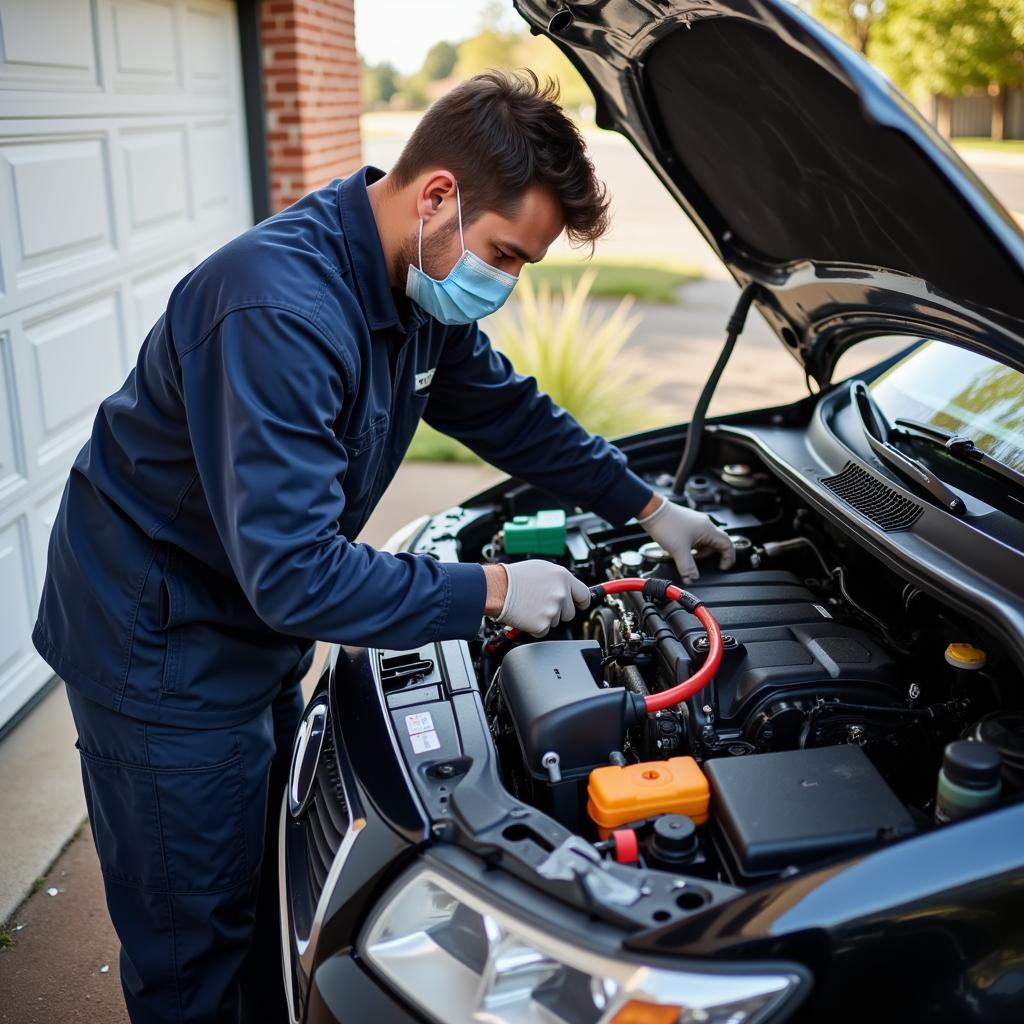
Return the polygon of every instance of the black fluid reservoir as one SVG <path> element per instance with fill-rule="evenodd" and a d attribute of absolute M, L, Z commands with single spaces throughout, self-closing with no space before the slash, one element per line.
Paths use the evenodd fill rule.
<path fill-rule="evenodd" d="M 1002 763 L 998 750 L 987 743 L 969 740 L 957 740 L 946 745 L 938 780 L 935 811 L 935 820 L 941 823 L 959 820 L 992 806 L 998 799 L 1001 786 L 1000 778 Z"/>
<path fill-rule="evenodd" d="M 665 814 L 656 818 L 648 843 L 648 859 L 653 865 L 666 868 L 677 867 L 691 862 L 699 853 L 700 847 L 695 824 L 688 816 L 677 814 Z"/>

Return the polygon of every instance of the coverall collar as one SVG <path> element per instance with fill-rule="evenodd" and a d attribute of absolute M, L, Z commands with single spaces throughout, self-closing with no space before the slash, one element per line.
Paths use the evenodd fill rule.
<path fill-rule="evenodd" d="M 402 298 L 401 313 L 389 281 L 389 273 L 366 187 L 384 176 L 384 171 L 371 165 L 366 165 L 340 182 L 337 191 L 340 220 L 345 243 L 349 252 L 354 278 L 368 325 L 374 331 L 395 327 L 408 334 L 418 329 L 429 317 L 415 304 Z"/>

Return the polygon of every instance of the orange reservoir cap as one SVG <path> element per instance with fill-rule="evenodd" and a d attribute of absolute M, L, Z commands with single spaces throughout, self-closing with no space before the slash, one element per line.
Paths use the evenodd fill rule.
<path fill-rule="evenodd" d="M 694 758 L 686 756 L 660 761 L 641 762 L 624 766 L 611 765 L 595 769 L 590 773 L 588 785 L 588 813 L 599 828 L 602 839 L 619 825 L 665 813 L 683 814 L 689 817 L 698 825 L 707 822 L 709 802 L 709 784 Z"/>

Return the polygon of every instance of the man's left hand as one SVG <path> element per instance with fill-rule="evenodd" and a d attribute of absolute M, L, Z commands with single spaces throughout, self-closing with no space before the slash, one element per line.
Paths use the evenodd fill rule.
<path fill-rule="evenodd" d="M 735 550 L 731 539 L 724 531 L 715 526 L 707 515 L 684 507 L 666 499 L 650 515 L 636 520 L 645 530 L 673 559 L 683 582 L 688 585 L 700 578 L 692 549 L 699 558 L 715 552 L 719 553 L 719 568 L 723 570 L 730 568 L 735 562 Z"/>

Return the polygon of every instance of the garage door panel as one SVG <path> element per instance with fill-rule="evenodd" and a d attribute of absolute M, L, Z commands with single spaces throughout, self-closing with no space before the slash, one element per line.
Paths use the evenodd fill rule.
<path fill-rule="evenodd" d="M 0 528 L 0 579 L 5 583 L 0 589 L 0 678 L 17 667 L 31 651 L 29 609 L 34 602 L 34 591 L 28 562 L 27 526 L 24 515 Z"/>
<path fill-rule="evenodd" d="M 103 9 L 109 13 L 114 60 L 112 70 L 114 85 L 118 90 L 156 92 L 180 91 L 184 85 L 177 12 L 171 0 L 115 0 Z"/>
<path fill-rule="evenodd" d="M 192 131 L 192 174 L 197 214 L 210 218 L 217 215 L 226 216 L 235 210 L 236 183 L 238 178 L 235 139 L 232 125 L 226 119 L 197 124 Z"/>
<path fill-rule="evenodd" d="M 186 148 L 186 131 L 184 126 L 173 126 L 154 131 L 142 130 L 124 133 L 121 139 L 128 199 L 128 225 L 134 241 L 151 233 L 184 224 L 190 217 L 190 192 Z"/>
<path fill-rule="evenodd" d="M 174 286 L 192 267 L 192 261 L 185 259 L 134 278 L 130 286 L 134 318 L 134 336 L 137 340 L 137 347 L 141 346 L 142 342 L 164 311 L 168 297 Z"/>
<path fill-rule="evenodd" d="M 27 533 L 25 517 L 19 516 L 12 521 L 0 524 L 0 579 L 4 584 L 0 589 L 0 722 L 5 722 L 24 704 L 26 695 L 49 678 L 49 674 L 41 675 L 39 670 L 40 660 L 31 642 L 31 631 L 38 605 L 38 588 L 26 541 Z"/>
<path fill-rule="evenodd" d="M 3 147 L 0 156 L 6 166 L 10 195 L 7 205 L 12 209 L 17 238 L 13 270 L 19 286 L 35 277 L 59 273 L 69 265 L 113 254 L 113 226 L 107 185 L 108 165 L 105 137 L 90 138 L 54 137 L 18 141 Z"/>
<path fill-rule="evenodd" d="M 190 90 L 199 93 L 227 94 L 232 91 L 233 79 L 228 73 L 228 65 L 223 56 L 232 51 L 234 42 L 233 26 L 230 13 L 221 6 L 189 5 L 186 14 L 186 45 L 188 82 Z"/>
<path fill-rule="evenodd" d="M 30 645 L 52 524 L 58 511 L 72 461 L 88 437 L 99 403 L 121 386 L 174 286 L 193 265 L 252 223 L 235 3 L 228 0 L 0 0 L 0 540 L 0 592 L 7 603 L 0 606 L 0 727 L 52 674 Z"/>
<path fill-rule="evenodd" d="M 0 0 L 0 38 L 2 42 L 2 59 L 0 63 L 0 87 L 43 88 L 65 89 L 79 87 L 98 88 L 97 73 L 94 4 L 75 0 L 46 0 L 44 8 L 38 0 Z"/>
<path fill-rule="evenodd" d="M 18 394 L 14 383 L 10 336 L 8 332 L 0 332 L 0 500 L 8 498 L 26 483 L 24 451 L 21 440 Z"/>
<path fill-rule="evenodd" d="M 65 480 L 61 479 L 54 487 L 41 498 L 37 498 L 26 514 L 29 536 L 29 555 L 33 571 L 35 587 L 31 597 L 30 607 L 38 607 L 45 571 L 50 533 L 56 518 L 65 488 Z"/>
<path fill-rule="evenodd" d="M 119 294 L 114 291 L 85 298 L 26 323 L 23 332 L 31 355 L 30 370 L 32 379 L 23 386 L 27 394 L 36 396 L 35 425 L 35 464 L 42 466 L 68 452 L 73 454 L 86 439 L 97 405 L 109 394 L 119 387 L 125 376 Z"/>

